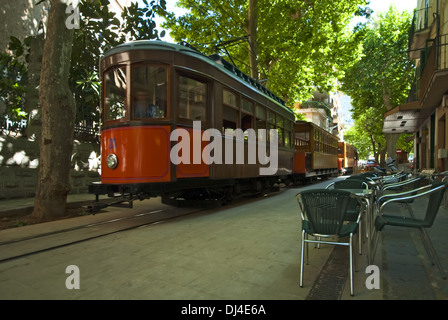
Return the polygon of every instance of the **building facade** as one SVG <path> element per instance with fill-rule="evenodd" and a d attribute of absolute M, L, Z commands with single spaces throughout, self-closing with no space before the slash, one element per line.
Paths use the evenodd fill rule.
<path fill-rule="evenodd" d="M 340 99 L 340 95 L 338 92 L 330 94 L 325 92 L 323 93 L 317 91 L 313 93 L 313 98 L 303 102 L 294 104 L 294 109 L 300 110 L 299 113 L 303 114 L 306 120 L 313 123 L 329 132 L 338 136 L 340 141 L 343 141 L 344 121 Z"/>
<path fill-rule="evenodd" d="M 448 53 L 448 0 L 419 0 L 415 11 L 412 25 L 409 35 L 409 59 L 416 62 L 415 79 L 406 104 L 400 105 L 385 113 L 383 131 L 387 133 L 414 133 L 414 160 L 416 169 L 433 169 L 439 172 L 448 170 Z"/>

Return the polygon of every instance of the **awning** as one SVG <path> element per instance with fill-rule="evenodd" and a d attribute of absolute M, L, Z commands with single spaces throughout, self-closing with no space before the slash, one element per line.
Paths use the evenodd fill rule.
<path fill-rule="evenodd" d="M 396 107 L 389 111 L 384 113 L 383 130 L 384 133 L 412 133 L 416 132 L 422 120 L 421 107 L 420 101 L 417 101 L 405 104 Z"/>

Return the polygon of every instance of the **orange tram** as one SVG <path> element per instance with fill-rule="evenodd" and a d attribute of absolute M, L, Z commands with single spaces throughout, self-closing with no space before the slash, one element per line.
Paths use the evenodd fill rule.
<path fill-rule="evenodd" d="M 219 200 L 225 202 L 241 195 L 261 193 L 271 190 L 278 183 L 302 183 L 318 177 L 326 177 L 338 174 L 337 137 L 311 123 L 300 121 L 296 123 L 294 114 L 281 99 L 218 55 L 207 56 L 188 46 L 157 41 L 141 40 L 120 45 L 105 53 L 100 62 L 102 81 L 101 182 L 90 184 L 89 192 L 97 196 L 104 195 L 125 197 L 131 205 L 133 200 L 161 196 L 164 201 L 171 199 L 194 200 Z"/>
<path fill-rule="evenodd" d="M 304 182 L 317 177 L 326 177 L 333 176 L 338 174 L 338 137 L 310 122 L 302 121 L 297 121 L 295 125 L 295 142 L 294 165 L 294 179 L 296 183 L 299 180 Z"/>
<path fill-rule="evenodd" d="M 357 149 L 353 146 L 343 141 L 338 141 L 338 172 L 341 174 L 350 174 L 354 173 L 354 169 L 357 165 L 358 160 L 358 156 Z"/>

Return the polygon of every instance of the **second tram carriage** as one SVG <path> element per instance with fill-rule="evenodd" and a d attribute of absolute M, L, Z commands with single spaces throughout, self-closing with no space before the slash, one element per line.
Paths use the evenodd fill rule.
<path fill-rule="evenodd" d="M 318 177 L 330 177 L 338 174 L 338 137 L 310 122 L 302 121 L 296 121 L 294 133 L 295 137 L 294 170 L 294 181 L 300 180 L 305 181 Z"/>
<path fill-rule="evenodd" d="M 357 151 L 355 147 L 349 144 L 344 141 L 339 141 L 338 144 L 338 156 L 339 160 L 338 167 L 339 173 L 344 174 L 351 174 L 354 172 L 354 168 L 357 166 L 357 162 L 358 158 Z"/>

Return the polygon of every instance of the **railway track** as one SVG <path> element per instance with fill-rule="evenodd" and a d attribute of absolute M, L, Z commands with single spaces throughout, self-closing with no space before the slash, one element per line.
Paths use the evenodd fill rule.
<path fill-rule="evenodd" d="M 7 261 L 50 250 L 105 236 L 116 233 L 134 229 L 153 224 L 158 223 L 188 215 L 199 213 L 208 209 L 190 208 L 149 208 L 146 210 L 136 209 L 132 215 L 127 214 L 126 216 L 107 218 L 95 222 L 72 226 L 65 224 L 59 228 L 45 232 L 19 236 L 11 239 L 0 239 L 0 263 Z M 112 217 L 109 213 L 108 217 Z"/>
<path fill-rule="evenodd" d="M 86 241 L 120 232 L 126 231 L 183 217 L 190 215 L 212 213 L 219 210 L 220 204 L 213 206 L 210 202 L 205 206 L 199 206 L 195 202 L 193 207 L 186 205 L 179 205 L 175 207 L 158 203 L 150 203 L 144 201 L 139 203 L 135 203 L 134 207 L 130 208 L 125 211 L 120 208 L 108 207 L 108 212 L 97 214 L 95 221 L 72 224 L 61 221 L 58 221 L 58 226 L 53 228 L 48 228 L 48 232 L 40 230 L 28 233 L 20 232 L 14 233 L 15 237 L 7 237 L 0 235 L 0 263 L 24 257 L 38 253 L 48 251 Z M 258 199 L 262 199 L 263 197 L 256 198 L 242 198 L 222 208 L 228 208 L 232 206 L 239 206 Z M 273 196 L 279 192 L 273 192 L 264 196 Z M 28 226 L 37 229 L 38 225 Z M 82 219 L 82 216 L 74 219 Z"/>

